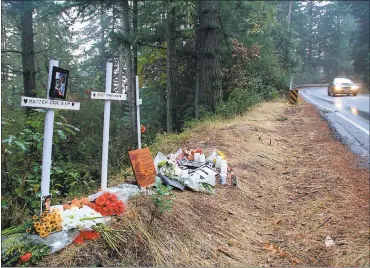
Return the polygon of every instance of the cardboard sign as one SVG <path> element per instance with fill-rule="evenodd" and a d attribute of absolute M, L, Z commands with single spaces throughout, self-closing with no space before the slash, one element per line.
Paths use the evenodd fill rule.
<path fill-rule="evenodd" d="M 155 182 L 156 171 L 153 160 L 150 153 L 149 148 L 143 148 L 145 149 L 140 149 L 132 151 L 129 151 L 129 155 L 132 167 L 137 181 L 140 187 L 147 187 L 153 185 Z"/>
<path fill-rule="evenodd" d="M 97 92 L 92 91 L 91 94 L 91 99 L 96 99 L 113 100 L 126 100 L 126 94 L 113 93 Z"/>
<path fill-rule="evenodd" d="M 52 74 L 51 87 L 49 90 L 49 97 L 52 98 L 62 99 L 66 99 L 68 82 L 69 75 L 69 71 L 58 67 L 54 66 L 52 70 Z"/>
<path fill-rule="evenodd" d="M 76 110 L 80 110 L 80 103 L 67 101 L 54 100 L 28 97 L 21 96 L 21 106 L 33 107 L 42 108 L 55 109 Z"/>

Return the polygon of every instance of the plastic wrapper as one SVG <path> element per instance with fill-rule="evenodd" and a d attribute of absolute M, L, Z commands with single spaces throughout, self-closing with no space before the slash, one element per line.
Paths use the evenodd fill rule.
<path fill-rule="evenodd" d="M 68 231 L 62 231 L 50 234 L 48 237 L 42 238 L 38 235 L 27 235 L 27 238 L 36 244 L 46 245 L 50 247 L 51 251 L 50 254 L 52 254 L 66 247 L 73 242 L 74 239 L 78 236 L 79 232 L 78 230 L 72 230 Z"/>
<path fill-rule="evenodd" d="M 159 172 L 158 169 L 158 164 L 163 161 L 166 161 L 167 159 L 167 158 L 163 153 L 159 152 L 158 152 L 154 160 L 154 165 L 157 173 Z"/>
<path fill-rule="evenodd" d="M 116 187 L 111 187 L 104 190 L 98 192 L 89 196 L 88 195 L 88 199 L 91 203 L 93 201 L 105 193 L 112 193 L 116 195 L 118 200 L 120 200 L 126 205 L 127 205 L 129 198 L 140 193 L 139 187 L 137 185 L 127 184 L 122 184 Z"/>
<path fill-rule="evenodd" d="M 217 153 L 216 149 L 214 149 L 212 153 L 206 158 L 206 162 L 209 163 L 214 163 L 218 154 Z"/>
<path fill-rule="evenodd" d="M 169 185 L 173 187 L 182 191 L 184 191 L 185 187 L 182 185 L 177 181 L 169 179 L 169 178 L 162 174 L 158 173 L 158 177 L 159 177 L 165 186 Z"/>

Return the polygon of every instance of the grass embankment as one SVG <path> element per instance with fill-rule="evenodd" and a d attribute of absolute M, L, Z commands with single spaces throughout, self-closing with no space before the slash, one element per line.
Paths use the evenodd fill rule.
<path fill-rule="evenodd" d="M 345 146 L 334 140 L 327 125 L 310 105 L 289 106 L 284 102 L 272 102 L 259 105 L 244 115 L 226 120 L 215 118 L 195 123 L 181 134 L 161 135 L 151 149 L 154 156 L 158 150 L 164 153 L 174 152 L 182 146 L 190 148 L 201 147 L 208 153 L 217 148 L 225 152 L 229 164 L 233 166 L 238 178 L 238 188 L 216 186 L 216 195 L 210 195 L 188 191 L 177 192 L 173 210 L 162 215 L 150 222 L 153 205 L 148 196 L 141 196 L 130 201 L 127 211 L 122 218 L 118 218 L 111 223 L 114 228 L 126 230 L 126 243 L 119 245 L 122 257 L 108 249 L 103 240 L 90 241 L 81 246 L 70 246 L 59 253 L 43 259 L 37 266 L 233 266 L 290 266 L 294 265 L 315 266 L 360 266 L 369 265 L 369 235 L 368 231 L 369 221 L 369 171 L 356 167 L 356 157 L 349 152 Z M 127 170 L 125 175 L 110 179 L 112 184 L 133 179 Z M 337 245 L 327 248 L 323 242 L 328 234 Z"/>

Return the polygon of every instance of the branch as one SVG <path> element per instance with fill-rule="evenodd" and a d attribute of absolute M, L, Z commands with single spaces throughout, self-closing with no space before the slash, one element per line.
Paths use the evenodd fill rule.
<path fill-rule="evenodd" d="M 1 50 L 2 53 L 15 53 L 24 54 L 20 51 L 16 50 Z"/>
<path fill-rule="evenodd" d="M 143 43 L 139 41 L 138 40 L 137 44 L 142 45 L 143 45 L 156 48 L 161 49 L 167 49 L 165 47 L 153 45 L 151 44 Z"/>
<path fill-rule="evenodd" d="M 35 54 L 41 53 L 47 51 L 48 51 L 48 49 L 46 49 L 36 52 L 32 53 Z"/>

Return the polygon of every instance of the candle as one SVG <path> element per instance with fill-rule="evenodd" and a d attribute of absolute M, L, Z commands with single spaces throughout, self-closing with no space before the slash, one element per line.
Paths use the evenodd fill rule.
<path fill-rule="evenodd" d="M 220 169 L 221 169 L 220 173 L 223 174 L 227 174 L 227 162 L 226 160 L 222 160 L 221 163 Z"/>
<path fill-rule="evenodd" d="M 222 157 L 221 156 L 217 156 L 216 159 L 216 163 L 215 167 L 218 168 L 222 167 L 221 166 Z"/>
<path fill-rule="evenodd" d="M 199 161 L 200 153 L 195 153 L 194 156 L 194 161 L 198 162 Z"/>

